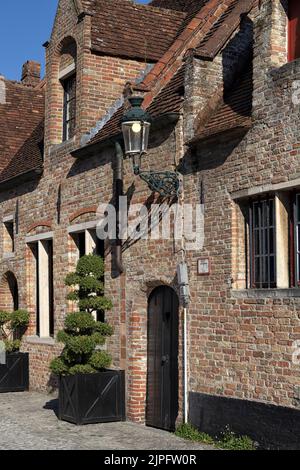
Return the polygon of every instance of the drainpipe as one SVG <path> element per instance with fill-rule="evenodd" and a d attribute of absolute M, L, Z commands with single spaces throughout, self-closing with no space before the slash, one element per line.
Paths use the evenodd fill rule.
<path fill-rule="evenodd" d="M 184 411 L 183 416 L 185 425 L 188 421 L 189 406 L 188 401 L 189 390 L 188 375 L 188 315 L 190 299 L 189 292 L 189 279 L 184 280 L 188 284 L 181 285 L 181 289 L 184 286 L 187 290 L 182 294 L 183 306 L 183 403 Z M 183 116 L 180 116 L 179 123 L 180 132 L 176 132 L 176 128 L 174 131 L 176 150 L 175 148 L 175 160 L 174 162 L 176 168 L 179 162 L 177 157 L 179 154 L 179 158 L 183 158 L 185 153 L 183 127 Z M 182 233 L 181 244 L 181 263 L 187 266 L 186 251 L 186 242 L 184 233 Z M 183 208 L 184 207 L 185 199 L 185 188 L 182 180 L 180 198 L 180 202 Z M 184 211 L 182 211 L 182 228 L 184 227 L 185 219 Z"/>
<path fill-rule="evenodd" d="M 184 344 L 184 393 L 184 423 L 187 424 L 188 422 L 188 353 L 187 349 L 188 349 L 187 328 L 187 316 L 188 310 L 186 306 L 184 309 L 183 330 L 184 328 L 183 336 L 185 337 L 183 338 Z"/>
<path fill-rule="evenodd" d="M 122 256 L 122 241 L 119 237 L 120 221 L 120 199 L 119 201 L 120 196 L 123 196 L 123 166 L 124 156 L 122 148 L 120 144 L 117 142 L 115 143 L 116 161 L 116 169 L 115 173 L 116 183 L 115 189 L 116 193 L 115 192 L 116 200 L 116 221 L 117 225 L 116 230 L 116 266 L 120 274 L 124 273 L 125 270 L 123 265 Z"/>

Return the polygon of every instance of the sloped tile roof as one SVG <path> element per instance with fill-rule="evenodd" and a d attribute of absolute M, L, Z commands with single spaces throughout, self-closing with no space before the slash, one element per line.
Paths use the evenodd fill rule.
<path fill-rule="evenodd" d="M 144 79 L 140 88 L 151 89 L 151 92 L 146 95 L 146 105 L 147 107 L 163 86 L 165 86 L 170 79 L 181 67 L 188 50 L 192 51 L 199 45 L 199 41 L 201 41 L 227 9 L 230 4 L 236 0 L 209 0 L 206 2 L 200 2 L 202 6 L 200 10 L 194 14 L 192 19 L 180 33 L 170 48 L 154 66 Z"/>
<path fill-rule="evenodd" d="M 152 0 L 150 5 L 155 7 L 174 10 L 181 11 L 186 13 L 186 17 L 183 23 L 179 32 L 180 33 L 187 25 L 193 18 L 203 7 L 210 0 Z"/>
<path fill-rule="evenodd" d="M 174 76 L 171 80 L 161 91 L 158 95 L 153 101 L 148 108 L 150 115 L 154 117 L 160 116 L 169 113 L 179 113 L 181 109 L 183 103 L 184 95 L 184 77 L 185 67 L 183 66 Z"/>
<path fill-rule="evenodd" d="M 208 15 L 208 32 L 205 33 L 206 40 L 199 44 L 201 47 L 208 44 L 211 39 L 218 39 L 216 35 L 222 30 L 222 40 L 227 41 L 232 32 L 231 28 L 223 27 L 228 19 L 234 17 L 234 21 L 241 21 L 241 3 L 242 5 L 242 11 L 250 11 L 253 0 L 224 0 L 221 2 L 217 0 L 209 0 L 206 2 L 176 2 L 178 8 L 186 8 L 188 3 L 194 7 L 196 3 L 198 7 L 203 8 L 203 14 L 198 12 L 195 18 L 200 15 L 199 21 L 205 21 Z M 142 85 L 149 82 L 151 86 L 147 93 L 145 102 L 148 110 L 152 116 L 157 116 L 172 112 L 179 112 L 183 98 L 184 76 L 184 69 L 182 60 L 181 58 L 179 67 L 168 80 L 162 80 L 161 89 L 154 93 L 153 99 L 148 97 L 153 94 L 152 81 L 155 85 L 155 78 L 157 74 L 156 68 L 163 69 L 165 62 L 156 64 L 154 68 L 147 76 Z M 219 125 L 219 129 L 222 125 L 223 116 L 228 117 L 228 123 L 236 122 L 240 118 L 245 121 L 248 116 L 248 111 L 247 104 L 239 102 L 240 110 L 235 104 L 232 108 L 225 100 L 224 109 L 220 110 L 220 115 L 215 117 L 216 122 L 212 121 L 204 132 L 213 132 Z M 122 106 L 87 145 L 102 142 L 117 135 L 121 132 L 121 120 L 124 110 Z M 152 5 L 158 6 L 162 8 L 172 5 L 166 0 L 153 0 Z M 224 10 L 218 15 L 210 15 L 210 13 L 216 11 L 216 6 L 222 4 Z M 186 28 L 192 32 L 193 28 L 191 24 Z M 217 47 L 219 47 L 220 41 L 216 41 Z M 171 72 L 167 70 L 167 76 Z M 246 105 L 246 109 L 241 108 Z"/>
<path fill-rule="evenodd" d="M 44 91 L 41 87 L 35 88 L 27 87 L 20 83 L 4 80 L 5 92 L 5 99 L 0 106 L 0 182 L 11 176 L 17 176 L 18 172 L 28 168 L 33 169 L 38 163 L 38 152 L 41 159 L 41 152 L 37 150 L 36 141 L 42 138 L 40 124 L 44 117 Z"/>
<path fill-rule="evenodd" d="M 163 90 L 159 94 L 153 101 L 147 110 L 153 118 L 170 113 L 179 113 L 183 102 L 184 71 L 184 67 L 182 67 Z M 96 135 L 91 141 L 90 144 L 102 142 L 121 133 L 121 122 L 124 112 L 124 107 L 122 105 L 112 117 Z"/>
<path fill-rule="evenodd" d="M 223 102 L 217 108 L 215 112 L 209 120 L 205 124 L 200 126 L 196 132 L 196 136 L 192 141 L 197 141 L 205 138 L 214 135 L 236 128 L 249 128 L 251 125 L 253 90 L 252 63 L 251 61 L 244 72 L 230 90 L 225 94 Z"/>
<path fill-rule="evenodd" d="M 195 53 L 200 57 L 213 59 L 222 48 L 241 22 L 241 16 L 249 12 L 253 6 L 255 0 L 233 0 L 226 11 L 212 27 L 208 33 L 203 39 L 199 45 L 195 50 Z"/>
<path fill-rule="evenodd" d="M 169 9 L 180 11 L 187 13 L 190 18 L 197 13 L 204 5 L 209 0 L 152 0 L 150 3 L 151 6 L 160 8 Z"/>
<path fill-rule="evenodd" d="M 33 171 L 38 171 L 43 169 L 43 149 L 44 127 L 44 120 L 42 120 L 34 130 L 32 134 L 24 143 L 12 159 L 0 174 L 0 186 L 3 182 Z"/>
<path fill-rule="evenodd" d="M 99 53 L 149 61 L 158 61 L 162 55 L 166 52 L 173 42 L 186 17 L 186 13 L 174 10 L 164 10 L 146 5 L 142 5 L 136 4 L 128 0 L 91 0 L 88 7 L 89 11 L 92 16 L 92 28 L 91 35 L 92 49 Z"/>
<path fill-rule="evenodd" d="M 111 118 L 103 127 L 93 138 L 89 143 L 88 145 L 91 144 L 102 142 L 114 137 L 120 133 L 121 131 L 121 122 L 124 112 L 124 106 L 121 106 L 113 115 Z"/>

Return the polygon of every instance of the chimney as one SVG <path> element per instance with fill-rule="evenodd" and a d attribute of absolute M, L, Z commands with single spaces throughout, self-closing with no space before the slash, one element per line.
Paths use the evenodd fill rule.
<path fill-rule="evenodd" d="M 6 89 L 5 78 L 0 73 L 0 104 L 6 104 Z"/>
<path fill-rule="evenodd" d="M 287 13 L 285 7 L 287 4 L 286 0 L 266 0 L 260 2 L 256 17 L 254 19 L 254 47 L 253 80 L 254 90 L 253 99 L 253 118 L 262 120 L 264 115 L 270 111 L 266 104 L 266 95 L 269 102 L 270 100 L 270 94 L 274 87 L 274 82 L 270 71 L 278 69 L 287 63 Z"/>
<path fill-rule="evenodd" d="M 24 85 L 26 85 L 34 87 L 39 84 L 40 81 L 40 77 L 41 67 L 40 63 L 33 61 L 28 61 L 23 65 L 22 70 L 22 78 L 21 80 Z"/>

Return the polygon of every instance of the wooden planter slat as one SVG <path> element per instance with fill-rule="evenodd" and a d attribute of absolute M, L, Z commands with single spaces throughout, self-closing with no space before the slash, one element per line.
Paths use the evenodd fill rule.
<path fill-rule="evenodd" d="M 59 395 L 59 419 L 78 425 L 122 421 L 126 420 L 125 411 L 125 371 L 120 371 L 110 370 L 93 374 L 78 374 L 74 376 L 63 376 L 60 378 Z"/>
<path fill-rule="evenodd" d="M 29 353 L 23 353 L 17 352 L 15 353 L 7 353 L 6 364 L 0 364 L 0 393 L 13 392 L 21 392 L 29 390 Z"/>

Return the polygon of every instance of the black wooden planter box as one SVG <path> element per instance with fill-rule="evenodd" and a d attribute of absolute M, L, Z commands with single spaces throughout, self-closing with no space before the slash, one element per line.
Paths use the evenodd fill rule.
<path fill-rule="evenodd" d="M 126 420 L 125 411 L 125 371 L 120 371 L 108 370 L 94 374 L 79 374 L 72 376 L 63 376 L 60 378 L 59 393 L 59 419 L 79 425 L 121 421 Z"/>
<path fill-rule="evenodd" d="M 7 353 L 6 358 L 6 364 L 0 364 L 0 393 L 11 392 L 21 392 L 29 390 L 29 353 L 23 353 L 17 352 L 15 353 Z"/>

